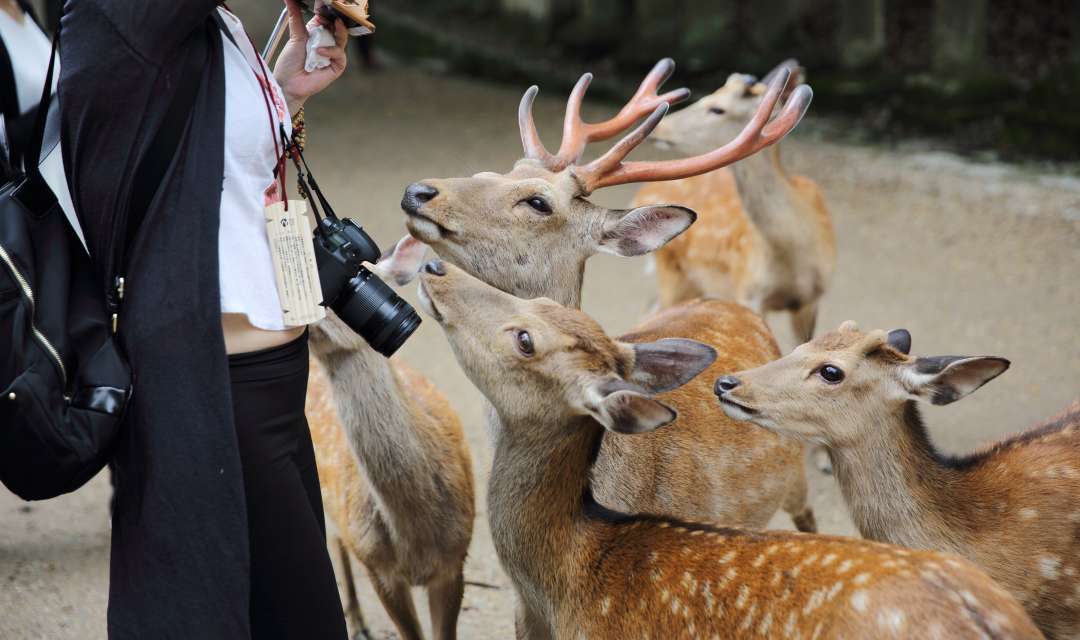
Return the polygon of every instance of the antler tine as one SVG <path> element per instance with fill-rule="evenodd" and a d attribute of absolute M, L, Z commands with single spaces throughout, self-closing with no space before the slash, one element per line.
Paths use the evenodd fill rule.
<path fill-rule="evenodd" d="M 650 114 L 661 104 L 675 104 L 689 97 L 689 90 L 683 88 L 659 95 L 657 90 L 673 73 L 676 64 L 669 57 L 658 62 L 644 79 L 633 96 L 613 118 L 599 123 L 585 123 L 581 117 L 581 110 L 585 95 L 594 75 L 585 73 L 577 82 L 568 99 L 563 128 L 563 138 L 558 152 L 553 156 L 544 152 L 531 157 L 544 161 L 551 171 L 561 171 L 579 160 L 589 143 L 610 139 L 628 128 L 641 118 Z M 525 140 L 525 124 L 521 124 Z"/>
<path fill-rule="evenodd" d="M 622 162 L 622 158 L 610 153 L 586 166 L 577 169 L 575 173 L 587 194 L 602 187 L 635 182 L 660 181 L 696 176 L 729 165 L 779 140 L 797 125 L 809 105 L 812 94 L 808 86 L 797 89 L 775 122 L 765 127 L 789 79 L 790 71 L 784 68 L 772 80 L 754 116 L 735 139 L 721 147 L 703 155 L 671 161 L 639 162 Z M 629 152 L 634 145 L 624 145 L 621 141 L 616 147 Z"/>
<path fill-rule="evenodd" d="M 575 173 L 580 178 L 586 175 L 594 175 L 603 176 L 617 169 L 624 158 L 647 138 L 667 113 L 670 107 L 667 103 L 660 103 L 645 121 L 611 148 L 606 153 Z"/>
<path fill-rule="evenodd" d="M 524 152 L 525 158 L 536 160 L 547 166 L 551 166 L 555 158 L 549 153 L 539 137 L 532 111 L 534 102 L 539 90 L 537 86 L 533 85 L 524 94 L 519 104 L 518 117 L 519 130 Z"/>

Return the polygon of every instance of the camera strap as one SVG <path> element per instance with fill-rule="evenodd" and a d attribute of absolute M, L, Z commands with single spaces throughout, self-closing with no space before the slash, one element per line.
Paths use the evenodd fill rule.
<path fill-rule="evenodd" d="M 308 200 L 311 210 L 316 219 L 316 223 L 321 223 L 323 218 L 338 219 L 331 206 L 319 187 L 304 157 L 299 145 L 294 141 L 285 152 L 291 158 L 297 172 L 297 185 L 301 196 Z M 285 131 L 283 125 L 280 129 L 280 133 L 285 137 Z M 317 229 L 322 229 L 321 224 L 317 224 Z"/>

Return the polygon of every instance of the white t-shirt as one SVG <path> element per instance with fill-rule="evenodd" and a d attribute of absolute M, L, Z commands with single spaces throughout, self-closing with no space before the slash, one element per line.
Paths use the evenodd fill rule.
<path fill-rule="evenodd" d="M 251 324 L 261 329 L 282 330 L 286 328 L 277 290 L 264 217 L 264 206 L 280 198 L 280 188 L 274 178 L 275 146 L 263 91 L 261 87 L 263 75 L 259 55 L 252 46 L 238 18 L 224 9 L 218 8 L 236 44 L 222 33 L 226 89 L 225 110 L 224 178 L 221 200 L 219 234 L 219 264 L 222 313 L 245 314 Z M 291 121 L 282 91 L 271 74 L 267 74 L 274 120 L 273 135 L 277 135 L 279 122 L 284 124 L 287 134 L 291 136 Z"/>
<path fill-rule="evenodd" d="M 46 75 L 51 49 L 50 41 L 33 20 L 27 15 L 22 15 L 21 20 L 14 19 L 7 11 L 0 10 L 0 34 L 12 64 L 20 113 L 25 113 L 38 105 Z M 54 73 L 52 90 L 55 92 L 59 74 L 58 69 Z"/>

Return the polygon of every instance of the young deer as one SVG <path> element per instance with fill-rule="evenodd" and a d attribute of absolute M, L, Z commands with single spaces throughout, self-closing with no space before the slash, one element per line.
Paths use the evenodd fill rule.
<path fill-rule="evenodd" d="M 642 186 L 632 204 L 637 207 L 675 201 L 694 209 L 700 217 L 693 227 L 654 253 L 661 308 L 702 296 L 738 302 L 758 312 L 791 311 L 793 332 L 801 343 L 813 338 L 819 299 L 825 291 L 835 265 L 835 240 L 831 221 L 820 190 L 809 178 L 788 175 L 780 162 L 780 144 L 775 144 L 766 152 L 750 156 L 730 167 L 687 179 Z M 772 79 L 786 70 L 801 81 L 802 70 L 796 61 L 788 59 L 759 82 L 751 76 L 732 74 L 722 88 L 663 120 L 657 127 L 652 140 L 684 152 L 701 152 L 736 134 L 754 115 Z"/>
<path fill-rule="evenodd" d="M 481 173 L 472 177 L 423 181 L 409 186 L 402 201 L 411 235 L 429 244 L 442 257 L 493 286 L 522 298 L 547 297 L 574 308 L 579 306 L 585 261 L 599 251 L 629 257 L 653 251 L 686 229 L 696 218 L 691 210 L 672 205 L 642 207 L 630 211 L 605 209 L 588 201 L 587 196 L 601 187 L 625 183 L 674 179 L 710 171 L 751 154 L 783 137 L 802 118 L 812 96 L 808 87 L 795 88 L 779 116 L 768 122 L 789 77 L 786 69 L 774 77 L 752 121 L 732 142 L 700 156 L 668 162 L 623 162 L 626 155 L 645 139 L 667 111 L 668 103 L 687 97 L 686 89 L 658 95 L 658 88 L 675 68 L 672 60 L 658 62 L 628 104 L 612 119 L 598 123 L 583 123 L 579 110 L 592 75 L 585 74 L 571 93 L 566 112 L 563 140 L 557 155 L 549 153 L 540 141 L 531 113 L 537 87 L 528 89 L 519 107 L 519 124 L 526 155 L 508 174 Z M 667 400 L 684 416 L 672 428 L 640 439 L 632 445 L 616 434 L 605 437 L 598 460 L 595 480 L 598 499 L 605 505 L 629 512 L 662 513 L 691 520 L 716 520 L 735 525 L 763 527 L 781 505 L 801 530 L 815 530 L 813 513 L 807 504 L 802 445 L 728 420 L 712 406 L 711 388 L 704 380 L 672 393 Z M 780 355 L 774 340 L 763 322 L 748 309 L 718 301 L 699 301 L 669 309 L 644 323 L 625 341 L 650 341 L 673 335 L 689 336 L 717 347 L 726 362 L 743 361 L 761 364 Z M 577 164 L 588 143 L 613 137 L 647 115 L 645 122 L 602 156 L 589 164 Z M 642 474 L 636 470 L 647 467 L 654 473 Z"/>
<path fill-rule="evenodd" d="M 676 411 L 653 396 L 677 388 L 707 368 L 717 353 L 710 347 L 684 338 L 632 343 L 610 339 L 588 315 L 545 299 L 521 300 L 487 285 L 451 265 L 433 261 L 421 276 L 421 306 L 443 327 L 461 366 L 494 406 L 500 417 L 488 494 L 489 519 L 498 556 L 519 593 L 518 638 L 745 638 L 749 637 L 828 638 L 1036 638 L 1040 636 L 1018 603 L 966 560 L 931 552 L 915 552 L 872 542 L 785 532 L 759 532 L 687 523 L 662 517 L 623 515 L 599 506 L 592 498 L 588 477 L 604 430 L 626 435 L 627 446 L 676 418 Z M 647 476 L 654 471 L 645 465 L 634 472 Z"/>
<path fill-rule="evenodd" d="M 353 629 L 362 631 L 364 627 L 348 556 L 355 556 L 369 571 L 376 592 L 403 639 L 423 638 L 410 592 L 411 586 L 426 586 L 434 636 L 443 640 L 456 638 L 456 624 L 464 590 L 463 565 L 471 539 L 474 514 L 474 494 L 471 464 L 460 421 L 445 398 L 430 382 L 395 359 L 387 361 L 330 311 L 326 319 L 311 328 L 313 360 L 307 410 L 313 438 L 326 513 L 332 526 L 331 548 L 339 553 L 346 612 Z M 402 267 L 400 281 L 412 277 L 405 265 L 412 263 L 414 275 L 426 248 L 410 239 L 399 244 L 393 257 L 375 267 L 383 277 Z"/>
<path fill-rule="evenodd" d="M 916 548 L 954 552 L 971 560 L 1015 595 L 1048 638 L 1074 638 L 1080 636 L 1080 404 L 1050 423 L 1001 440 L 973 454 L 956 458 L 939 452 L 930 442 L 915 400 L 945 405 L 966 396 L 1007 369 L 1009 361 L 992 357 L 909 357 L 910 336 L 905 330 L 861 332 L 847 322 L 839 329 L 800 347 L 786 357 L 756 369 L 720 378 L 715 389 L 728 415 L 828 447 L 842 492 L 860 532 L 868 538 Z"/>

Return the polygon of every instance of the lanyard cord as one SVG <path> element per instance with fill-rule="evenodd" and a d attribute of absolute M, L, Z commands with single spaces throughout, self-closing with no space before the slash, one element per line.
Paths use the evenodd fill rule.
<path fill-rule="evenodd" d="M 284 174 L 285 164 L 284 157 L 288 150 L 279 146 L 278 135 L 274 125 L 277 124 L 280 131 L 282 145 L 285 145 L 286 138 L 283 124 L 275 118 L 269 93 L 271 87 L 265 62 L 259 53 L 249 35 L 244 31 L 245 35 L 259 64 L 259 71 L 252 70 L 259 84 L 271 129 L 271 137 L 274 143 L 275 155 L 275 165 L 273 173 L 275 178 L 280 184 L 282 201 L 286 212 L 288 208 L 288 201 Z M 223 2 L 223 7 L 232 14 L 231 9 Z"/>

